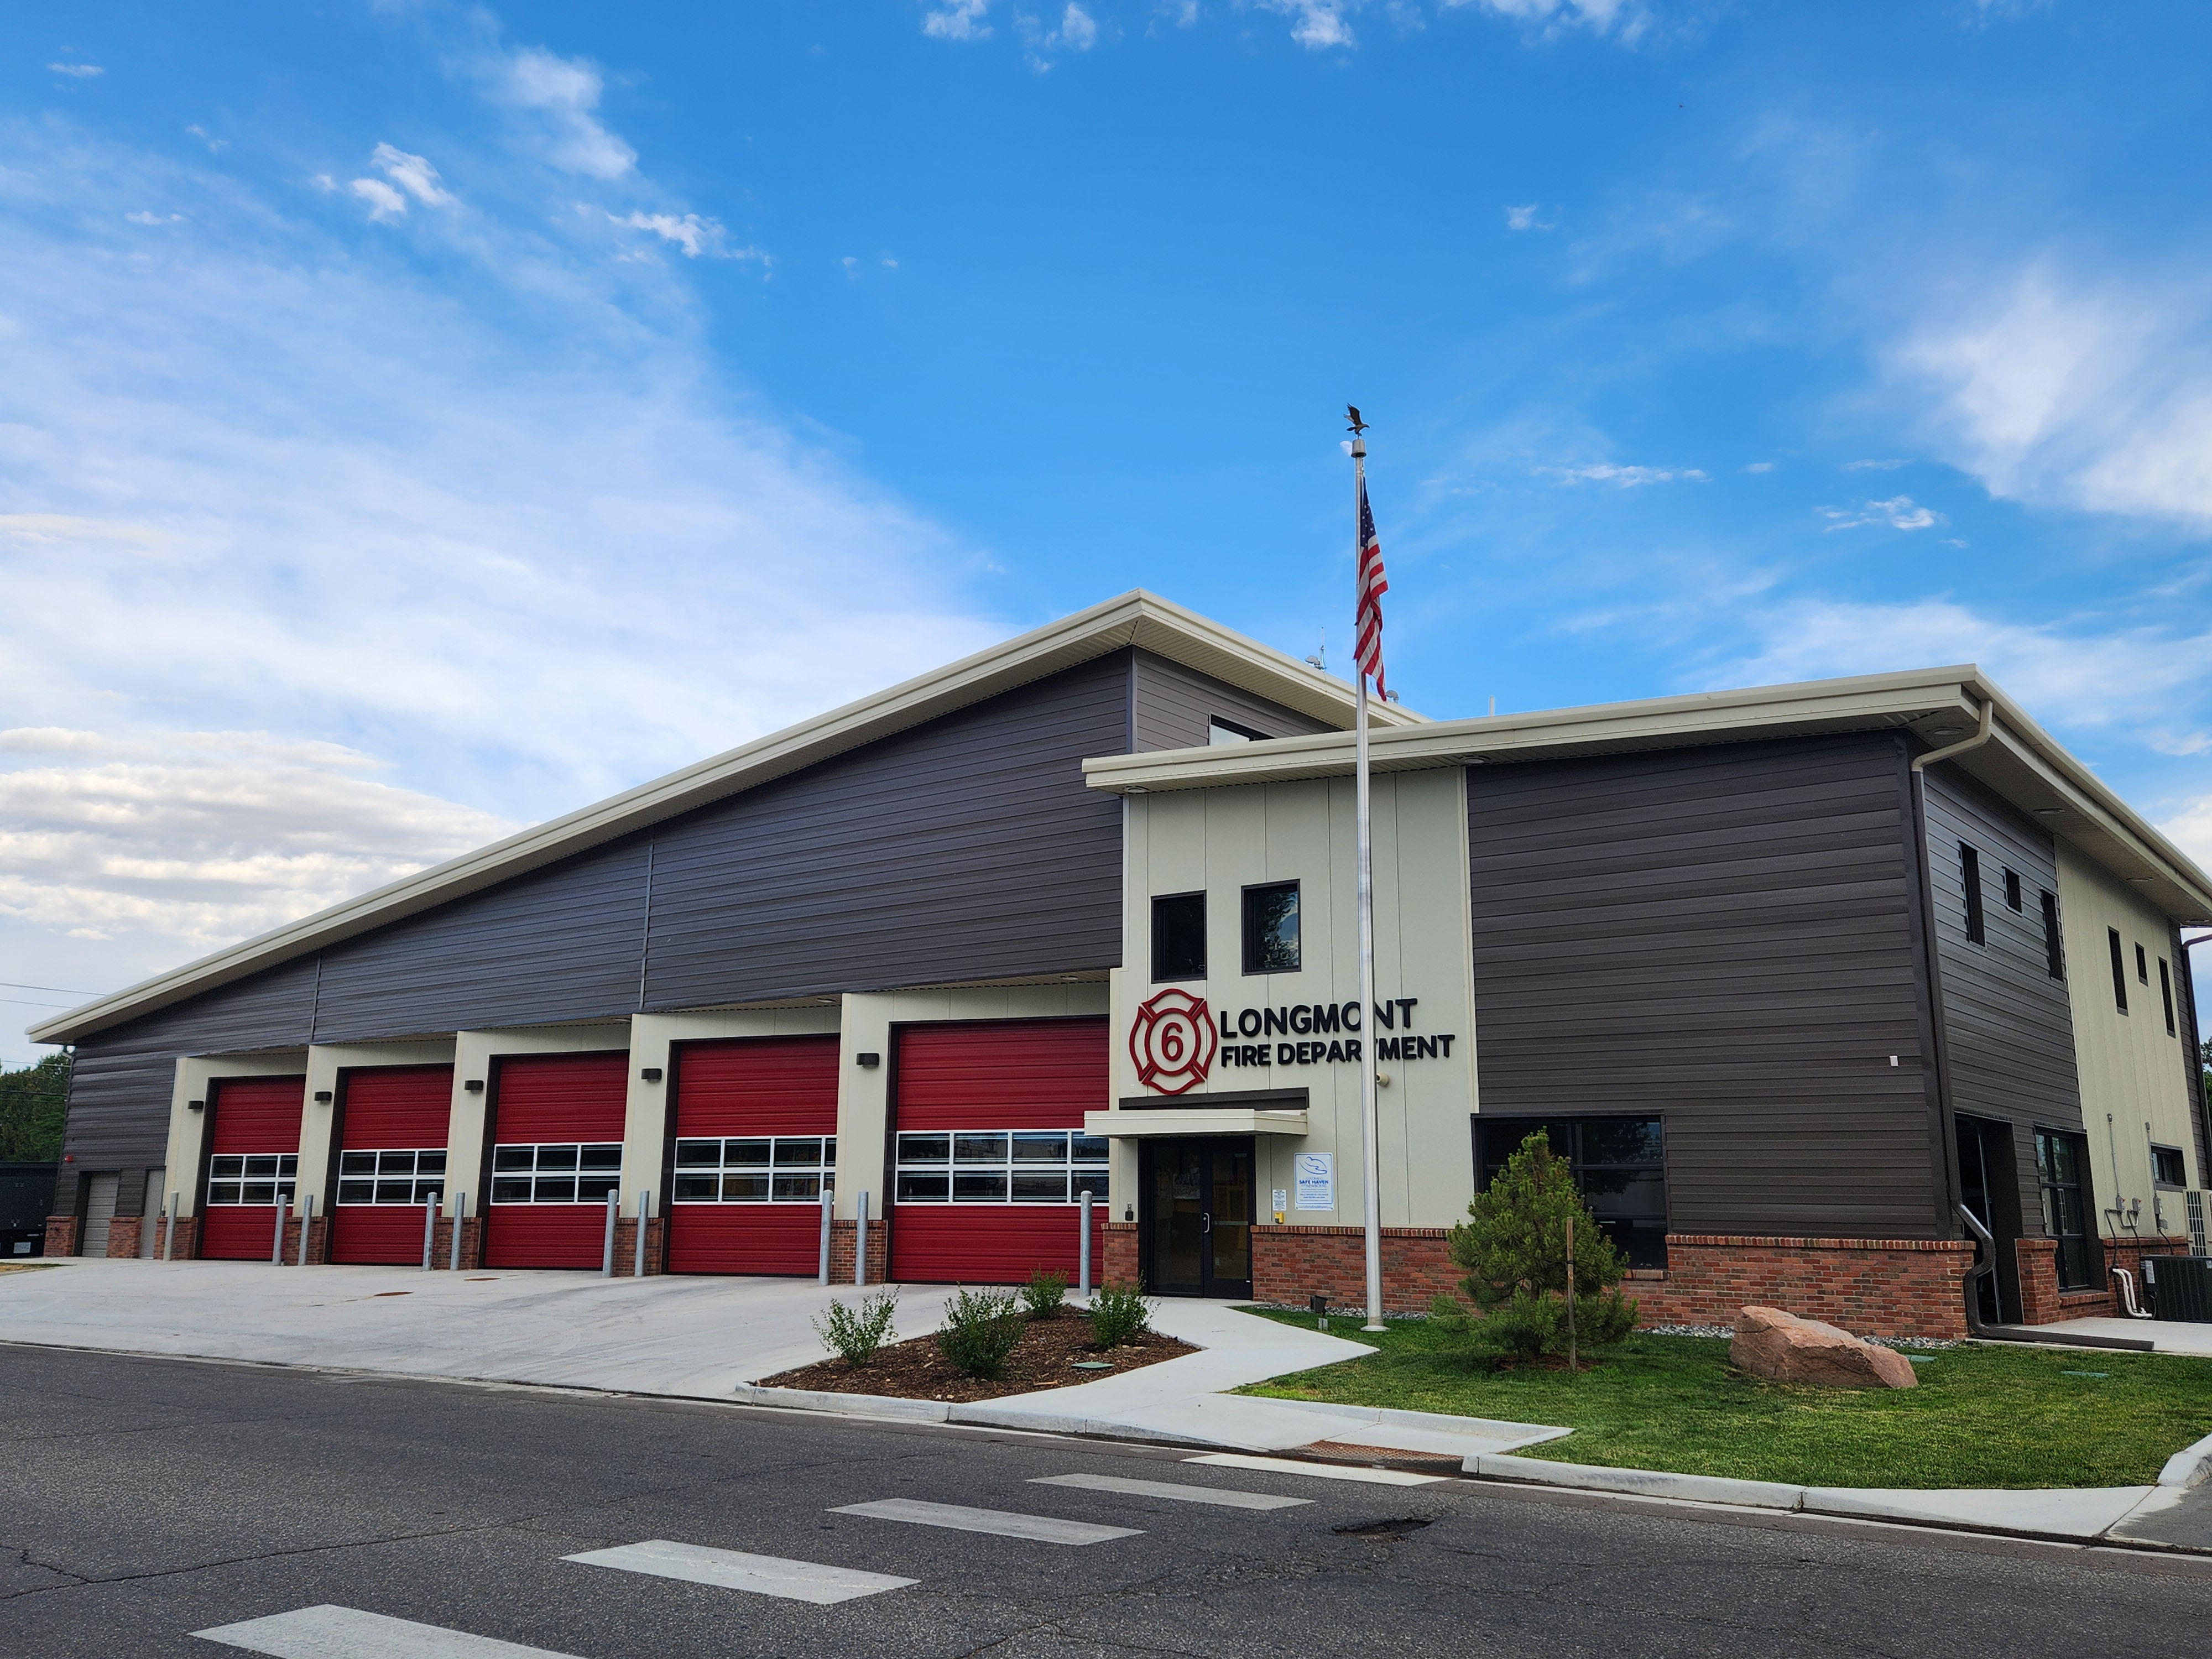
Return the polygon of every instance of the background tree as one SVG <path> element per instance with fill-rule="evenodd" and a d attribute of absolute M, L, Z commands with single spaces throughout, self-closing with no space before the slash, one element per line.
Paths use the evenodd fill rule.
<path fill-rule="evenodd" d="M 0 1161 L 52 1162 L 60 1157 L 71 1071 L 71 1055 L 66 1050 L 46 1056 L 28 1067 L 0 1072 Z"/>
<path fill-rule="evenodd" d="M 1617 1290 L 1626 1266 L 1619 1250 L 1602 1232 L 1576 1188 L 1568 1163 L 1553 1152 L 1545 1132 L 1533 1132 L 1469 1207 L 1469 1220 L 1452 1228 L 1448 1243 L 1455 1262 L 1468 1271 L 1462 1288 L 1483 1315 L 1472 1334 L 1481 1349 L 1528 1358 L 1567 1352 L 1567 1235 L 1572 1218 L 1575 1261 L 1575 1329 L 1580 1346 L 1591 1350 L 1620 1341 L 1635 1326 L 1638 1308 Z M 1465 1322 L 1464 1308 L 1440 1297 L 1439 1316 Z"/>

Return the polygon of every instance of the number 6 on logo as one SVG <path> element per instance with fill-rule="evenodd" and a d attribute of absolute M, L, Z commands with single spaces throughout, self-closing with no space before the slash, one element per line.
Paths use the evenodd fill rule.
<path fill-rule="evenodd" d="M 1177 988 L 1170 988 L 1139 1006 L 1130 1035 L 1129 1049 L 1141 1084 L 1167 1095 L 1184 1092 L 1206 1079 L 1218 1042 L 1206 1001 Z"/>

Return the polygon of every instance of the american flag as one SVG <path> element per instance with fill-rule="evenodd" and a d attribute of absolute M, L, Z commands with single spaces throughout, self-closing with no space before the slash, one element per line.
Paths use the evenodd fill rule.
<path fill-rule="evenodd" d="M 1389 590 L 1379 544 L 1363 478 L 1358 488 L 1358 566 L 1354 654 L 1357 671 L 1362 677 L 1372 675 L 1377 696 L 1386 696 L 1382 653 L 1382 595 Z"/>

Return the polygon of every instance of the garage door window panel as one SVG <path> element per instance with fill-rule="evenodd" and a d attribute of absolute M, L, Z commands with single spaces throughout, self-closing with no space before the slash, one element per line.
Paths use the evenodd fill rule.
<path fill-rule="evenodd" d="M 601 1203 L 620 1186 L 621 1143 L 556 1144 L 495 1146 L 491 1201 L 501 1204 L 554 1204 Z"/>
<path fill-rule="evenodd" d="M 728 1203 L 818 1204 L 825 1182 L 835 1180 L 836 1142 L 834 1136 L 793 1136 L 684 1139 L 678 1142 L 673 1200 L 681 1204 Z"/>
<path fill-rule="evenodd" d="M 1085 1188 L 1102 1203 L 1108 1196 L 1105 1139 L 1067 1132 L 978 1130 L 941 1133 L 902 1133 L 898 1137 L 897 1199 L 900 1202 L 970 1204 L 1067 1204 L 1079 1201 Z"/>
<path fill-rule="evenodd" d="M 207 1204 L 213 1206 L 248 1205 L 273 1206 L 281 1198 L 288 1203 L 293 1199 L 297 1165 L 296 1153 L 270 1154 L 218 1154 L 210 1158 Z"/>
<path fill-rule="evenodd" d="M 432 1149 L 367 1151 L 343 1152 L 337 1200 L 341 1205 L 424 1205 L 442 1200 L 447 1152 L 443 1147 Z"/>

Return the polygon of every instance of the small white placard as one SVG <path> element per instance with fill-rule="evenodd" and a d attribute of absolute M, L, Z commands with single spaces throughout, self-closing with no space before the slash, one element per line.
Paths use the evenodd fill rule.
<path fill-rule="evenodd" d="M 1272 1200 L 1271 1211 L 1279 1216 L 1288 1208 L 1288 1193 L 1284 1189 L 1272 1189 Z"/>
<path fill-rule="evenodd" d="M 1334 1154 L 1327 1152 L 1295 1154 L 1296 1208 L 1300 1211 L 1333 1211 L 1335 1207 L 1334 1197 Z"/>

